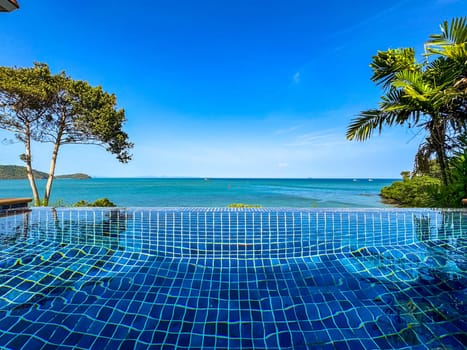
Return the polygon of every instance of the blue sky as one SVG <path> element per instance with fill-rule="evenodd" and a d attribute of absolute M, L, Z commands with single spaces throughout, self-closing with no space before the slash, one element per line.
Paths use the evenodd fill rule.
<path fill-rule="evenodd" d="M 91 0 L 74 1 L 20 0 L 21 9 L 9 14 L 0 14 L 0 66 L 31 66 L 33 62 L 46 62 L 55 73 L 64 70 L 73 78 L 87 81 L 117 95 L 119 106 L 126 110 L 127 121 L 125 128 L 135 145 L 132 162 L 122 165 L 98 146 L 63 146 L 55 170 L 58 174 L 84 172 L 97 177 L 172 176 L 227 177 L 399 177 L 400 171 L 412 169 L 414 155 L 423 134 L 401 128 L 390 129 L 362 144 L 345 140 L 345 131 L 349 121 L 362 110 L 376 107 L 382 91 L 369 80 L 371 56 L 381 49 L 413 46 L 421 58 L 423 43 L 430 34 L 439 32 L 439 25 L 442 21 L 467 14 L 465 0 L 374 0 L 370 1 L 244 0 L 151 1 Z M 50 145 L 35 144 L 33 150 L 34 168 L 45 171 L 49 168 Z M 21 144 L 1 145 L 0 164 L 21 164 L 18 157 L 23 151 Z M 0 131 L 0 140 L 13 137 L 9 133 Z"/>

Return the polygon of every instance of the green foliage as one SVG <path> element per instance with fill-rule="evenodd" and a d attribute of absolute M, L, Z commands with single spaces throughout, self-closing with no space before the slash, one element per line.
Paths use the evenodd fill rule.
<path fill-rule="evenodd" d="M 54 178 L 58 179 L 91 179 L 91 176 L 88 175 L 83 173 L 77 173 L 73 174 L 59 175 Z"/>
<path fill-rule="evenodd" d="M 396 73 L 403 70 L 415 71 L 420 68 L 415 59 L 415 50 L 412 48 L 401 48 L 399 49 L 389 49 L 386 51 L 378 51 L 377 55 L 373 56 L 373 60 L 370 66 L 373 71 L 372 81 L 382 85 L 386 88 L 390 86 L 395 77 Z"/>
<path fill-rule="evenodd" d="M 126 162 L 132 158 L 127 151 L 133 146 L 128 140 L 128 135 L 121 130 L 125 119 L 125 113 L 123 109 L 118 109 L 116 96 L 103 91 L 102 87 L 93 87 L 85 81 L 74 80 L 63 72 L 53 75 L 46 63 L 35 63 L 32 68 L 0 67 L 0 105 L 4 108 L 0 115 L 0 128 L 14 132 L 19 141 L 24 141 L 27 125 L 31 130 L 31 138 L 36 141 L 64 144 L 98 144 L 104 146 L 110 152 L 116 155 L 120 161 Z"/>
<path fill-rule="evenodd" d="M 434 159 L 430 159 L 428 155 L 424 155 L 419 151 L 416 156 L 414 169 L 413 173 L 416 175 L 426 175 L 432 177 L 441 179 L 442 176 L 438 162 Z"/>
<path fill-rule="evenodd" d="M 462 61 L 467 56 L 467 17 L 459 17 L 452 20 L 450 24 L 446 20 L 440 25 L 441 33 L 439 34 L 434 34 L 430 36 L 430 40 L 425 45 L 429 55 L 441 55 L 445 57 L 448 57 L 456 63 L 459 61 L 462 65 L 466 63 Z"/>
<path fill-rule="evenodd" d="M 459 142 L 462 147 L 462 149 L 456 152 L 450 161 L 450 183 L 446 186 L 442 187 L 437 197 L 437 204 L 441 207 L 462 207 L 462 199 L 467 198 L 467 135 L 463 135 L 459 138 Z"/>
<path fill-rule="evenodd" d="M 402 176 L 403 180 L 406 180 L 410 178 L 410 176 L 411 172 L 409 171 L 403 171 L 399 174 Z"/>
<path fill-rule="evenodd" d="M 0 114 L 0 127 L 15 133 L 16 138 L 23 142 L 25 141 L 26 132 L 25 127 L 30 126 L 42 118 L 45 118 L 53 99 L 53 89 L 50 70 L 46 64 L 34 64 L 33 68 L 20 68 L 0 67 L 0 105 L 4 108 Z"/>
<path fill-rule="evenodd" d="M 428 161 L 422 171 L 419 168 L 417 173 L 411 178 L 409 177 L 410 173 L 406 171 L 402 172 L 403 181 L 396 182 L 389 186 L 382 189 L 381 194 L 383 198 L 390 202 L 404 206 L 423 207 L 443 207 L 451 208 L 462 207 L 462 199 L 467 198 L 467 134 L 458 137 L 458 141 L 459 148 L 449 160 L 449 176 L 450 180 L 447 185 L 442 185 L 440 180 L 441 178 L 438 164 L 432 160 Z"/>
<path fill-rule="evenodd" d="M 27 178 L 27 174 L 26 167 L 22 166 L 8 165 L 0 165 L 0 179 L 25 179 Z M 33 171 L 35 178 L 40 179 L 46 179 L 48 175 L 47 173 L 42 172 L 34 170 Z"/>
<path fill-rule="evenodd" d="M 108 199 L 107 198 L 103 198 L 101 199 L 97 199 L 93 204 L 92 202 L 91 206 L 96 207 L 116 207 L 116 205 Z"/>
<path fill-rule="evenodd" d="M 103 199 L 98 199 L 92 203 L 90 203 L 84 200 L 81 200 L 74 204 L 73 203 L 73 207 L 116 207 L 116 205 L 107 198 L 101 198 Z"/>
<path fill-rule="evenodd" d="M 57 113 L 55 117 L 59 124 L 59 128 L 64 134 L 60 135 L 61 143 L 76 143 L 80 144 L 85 143 L 98 144 L 104 146 L 106 150 L 116 155 L 118 160 L 125 163 L 132 159 L 128 151 L 134 146 L 128 140 L 128 135 L 122 131 L 122 126 L 125 121 L 125 113 L 123 109 L 117 109 L 117 100 L 115 95 L 104 92 L 101 86 L 93 87 L 86 82 L 73 80 L 63 74 L 62 79 L 59 79 L 60 85 L 59 93 L 63 95 L 57 99 L 55 108 L 66 113 Z"/>
<path fill-rule="evenodd" d="M 457 146 L 453 140 L 467 128 L 467 81 L 465 77 L 467 72 L 467 17 L 460 17 L 452 20 L 450 24 L 445 21 L 441 27 L 441 34 L 432 35 L 426 43 L 427 53 L 432 59 L 426 59 L 420 63 L 416 61 L 414 48 L 390 49 L 384 52 L 379 51 L 370 65 L 373 71 L 372 80 L 384 90 L 378 108 L 363 111 L 349 123 L 346 135 L 347 139 L 361 141 L 370 138 L 375 131 L 382 132 L 383 128 L 398 125 L 419 128 L 426 134 L 426 138 L 420 147 L 416 157 L 415 173 L 425 172 L 429 161 L 434 155 L 438 164 L 440 177 L 444 186 L 448 186 L 450 169 L 449 159 Z"/>
<path fill-rule="evenodd" d="M 0 179 L 27 179 L 27 171 L 26 167 L 22 166 L 10 165 L 0 165 Z M 91 178 L 89 175 L 80 173 L 72 174 L 56 176 L 57 179 L 87 179 Z M 48 174 L 44 172 L 33 170 L 34 178 L 37 179 L 48 179 Z"/>
<path fill-rule="evenodd" d="M 60 147 L 65 144 L 94 144 L 102 146 L 108 151 L 116 156 L 119 161 L 125 163 L 132 159 L 129 151 L 134 145 L 128 140 L 128 136 L 122 129 L 125 119 L 125 111 L 117 107 L 116 95 L 105 92 L 100 86 L 94 87 L 84 81 L 74 80 L 63 72 L 56 74 L 52 74 L 47 64 L 35 63 L 32 68 L 0 67 L 0 128 L 14 133 L 15 137 L 25 145 L 25 153 L 20 157 L 26 164 L 28 176 L 36 205 L 43 204 L 48 205 L 53 181 L 56 163 Z M 39 197 L 32 167 L 31 141 L 44 142 L 53 143 L 50 170 L 43 200 Z"/>
<path fill-rule="evenodd" d="M 74 207 L 88 207 L 92 205 L 88 202 L 84 200 L 81 200 L 72 205 Z"/>
<path fill-rule="evenodd" d="M 432 207 L 436 206 L 437 193 L 439 192 L 441 185 L 441 180 L 426 176 L 416 176 L 412 178 L 406 178 L 402 181 L 393 182 L 390 186 L 384 187 L 381 191 L 381 196 L 387 201 L 405 207 Z"/>
<path fill-rule="evenodd" d="M 229 208 L 260 208 L 263 206 L 259 205 L 254 205 L 242 203 L 233 203 L 226 206 Z"/>

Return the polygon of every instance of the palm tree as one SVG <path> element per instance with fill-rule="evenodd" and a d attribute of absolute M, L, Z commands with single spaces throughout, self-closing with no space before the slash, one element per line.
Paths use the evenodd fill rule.
<path fill-rule="evenodd" d="M 431 35 L 429 40 L 425 43 L 426 57 L 435 56 L 445 58 L 444 62 L 445 64 L 444 70 L 449 73 L 452 85 L 447 88 L 443 96 L 438 96 L 442 100 L 445 106 L 446 112 L 450 115 L 452 119 L 459 123 L 458 126 L 464 128 L 463 132 L 465 133 L 465 122 L 467 119 L 467 17 L 452 19 L 450 26 L 446 20 L 440 27 L 442 33 Z"/>
<path fill-rule="evenodd" d="M 461 69 L 465 67 L 465 60 L 467 56 L 467 17 L 459 17 L 461 18 L 456 18 L 451 21 L 451 26 L 446 20 L 440 25 L 441 33 L 439 34 L 434 34 L 430 35 L 430 39 L 425 44 L 425 48 L 427 52 L 427 56 L 434 55 L 439 55 L 451 59 L 453 64 L 458 64 Z"/>
<path fill-rule="evenodd" d="M 415 159 L 420 161 L 434 154 L 440 168 L 441 178 L 446 186 L 449 182 L 448 157 L 454 146 L 454 140 L 458 134 L 466 129 L 465 107 L 467 82 L 463 86 L 467 64 L 467 52 L 466 41 L 467 33 L 466 18 L 453 19 L 450 27 L 445 21 L 441 28 L 442 34 L 432 35 L 426 45 L 427 53 L 425 62 L 419 64 L 415 58 L 415 50 L 407 48 L 378 52 L 370 65 L 373 71 L 371 80 L 382 86 L 384 93 L 379 104 L 379 108 L 364 111 L 352 121 L 348 127 L 346 136 L 350 140 L 362 141 L 368 139 L 376 129 L 380 134 L 384 126 L 403 125 L 420 128 L 425 131 L 427 136 Z"/>

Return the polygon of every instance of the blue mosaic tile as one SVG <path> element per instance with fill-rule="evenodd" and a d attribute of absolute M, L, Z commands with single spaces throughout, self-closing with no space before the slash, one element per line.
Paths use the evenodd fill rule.
<path fill-rule="evenodd" d="M 463 349 L 467 343 L 466 293 L 467 289 L 467 213 L 462 211 L 398 210 L 312 210 L 280 209 L 262 210 L 184 209 L 38 210 L 0 218 L 0 347 L 14 349 L 88 348 L 93 349 L 191 349 L 195 348 L 266 349 Z"/>

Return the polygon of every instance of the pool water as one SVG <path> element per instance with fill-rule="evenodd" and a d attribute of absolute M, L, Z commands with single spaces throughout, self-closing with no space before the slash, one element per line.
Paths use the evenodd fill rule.
<path fill-rule="evenodd" d="M 467 233 L 467 211 L 396 210 L 188 209 L 122 209 L 109 210 L 73 209 L 35 209 L 25 213 L 5 212 L 0 220 L 0 347 L 11 349 L 161 349 L 419 349 L 463 349 L 467 343 Z"/>

